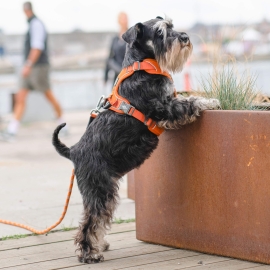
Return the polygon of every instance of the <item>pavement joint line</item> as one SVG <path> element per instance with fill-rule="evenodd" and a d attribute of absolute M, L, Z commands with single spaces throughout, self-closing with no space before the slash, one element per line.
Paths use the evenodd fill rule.
<path fill-rule="evenodd" d="M 68 258 L 73 258 L 73 256 L 66 256 L 64 257 L 52 259 L 48 259 L 41 261 L 28 263 L 17 265 L 9 266 L 0 268 L 1 269 L 7 269 L 12 267 L 28 265 L 39 263 L 43 263 L 49 261 L 53 261 L 57 260 L 61 259 L 60 260 Z M 173 248 L 169 248 L 168 250 L 152 252 L 148 252 L 143 254 L 127 256 L 124 257 L 109 259 L 105 261 L 109 262 L 107 261 L 112 261 L 114 260 L 127 258 L 140 256 L 144 255 L 157 253 L 161 252 L 165 252 L 173 250 L 176 250 Z M 85 266 L 85 264 L 79 263 L 81 264 L 76 263 L 78 264 L 73 266 Z M 127 247 L 127 249 L 130 248 L 134 248 L 132 247 Z M 108 251 L 110 251 L 109 249 Z M 111 251 L 113 251 L 112 249 Z M 76 257 L 76 254 L 75 255 Z"/>
<path fill-rule="evenodd" d="M 146 263 L 134 266 L 130 266 L 130 268 L 137 267 L 145 265 L 155 264 L 156 263 L 160 263 L 161 261 L 156 262 Z M 228 259 L 216 262 L 210 263 L 206 263 L 205 265 L 202 266 L 205 266 L 216 263 L 218 263 L 230 260 L 229 257 Z M 201 266 L 203 265 L 194 265 L 196 266 L 192 265 L 194 266 L 183 266 L 186 268 L 178 268 L 181 269 L 187 269 L 193 267 L 203 267 Z M 184 257 L 183 258 L 189 258 L 199 256 L 203 254 L 194 254 L 196 255 L 192 255 Z M 183 259 L 181 258 L 177 259 L 163 260 L 162 261 L 163 262 L 167 262 L 175 260 L 178 260 Z M 126 269 L 124 268 L 117 268 L 117 270 Z M 203 255 L 208 255 L 206 254 L 205 254 Z M 179 266 L 181 266 L 180 264 Z"/>
<path fill-rule="evenodd" d="M 27 262 L 23 264 L 17 265 L 19 264 L 14 265 L 1 267 L 0 265 L 0 269 L 5 269 L 18 266 L 28 265 L 36 263 L 41 263 L 53 260 L 63 259 L 68 258 L 72 258 L 73 256 L 72 257 L 70 256 L 65 257 L 67 256 L 59 258 L 53 259 L 47 259 L 42 261 L 32 262 L 27 263 Z M 107 250 L 110 251 L 115 251 L 123 249 L 123 247 L 118 247 L 120 248 L 114 248 Z M 143 242 L 139 242 L 135 244 L 137 244 L 137 246 L 144 244 Z M 132 248 L 134 247 L 134 243 L 133 242 L 132 246 L 128 247 L 125 248 Z M 154 253 L 156 252 L 152 252 L 148 254 Z M 111 259 L 107 261 L 113 260 L 115 259 Z M 108 251 L 105 251 L 105 255 L 106 253 Z M 21 255 L 24 256 L 28 256 L 26 255 Z M 41 252 L 41 253 L 45 253 L 43 252 L 45 251 Z M 49 252 L 51 251 L 47 251 L 47 253 Z M 19 256 L 21 256 L 20 254 Z M 130 257 L 129 255 L 128 257 Z M 76 254 L 75 255 L 76 257 Z"/>
<path fill-rule="evenodd" d="M 74 240 L 74 238 L 70 238 L 72 239 L 69 239 L 57 241 L 47 243 L 43 243 L 37 244 L 26 246 L 19 247 L 6 249 L 2 250 L 0 250 L 0 252 L 11 250 L 13 250 L 25 248 L 37 246 L 46 245 L 57 243 L 70 241 L 73 240 Z M 129 232 L 136 231 L 134 230 L 130 230 L 128 231 L 118 232 L 107 234 L 110 235 L 119 234 Z"/>
<path fill-rule="evenodd" d="M 15 235 L 10 235 L 0 238 L 0 243 L 4 241 L 13 240 L 19 240 L 21 238 L 26 238 L 32 236 L 39 236 L 39 235 L 34 233 L 31 233 L 27 234 L 20 234 L 24 236 L 22 237 L 16 238 L 12 238 L 4 239 L 2 238 L 11 237 Z M 45 234 L 42 234 L 46 236 L 49 234 L 60 232 L 66 232 L 76 230 L 80 227 L 70 227 L 72 228 L 67 227 L 65 228 L 52 230 Z M 134 220 L 133 222 L 133 220 L 129 222 L 122 222 L 120 223 L 114 222 L 111 224 L 123 224 L 132 223 L 136 221 Z M 122 233 L 120 232 L 110 233 L 110 231 L 107 235 L 119 233 Z M 135 231 L 135 229 L 133 230 L 129 230 L 131 231 Z M 130 232 L 128 231 L 122 231 L 125 232 Z"/>
<path fill-rule="evenodd" d="M 139 240 L 135 239 L 133 239 L 139 241 L 135 243 L 132 243 L 132 247 L 137 246 L 144 245 L 145 243 Z M 34 255 L 31 253 L 27 254 L 17 254 L 15 257 L 15 258 L 25 256 Z M 124 247 L 112 248 L 111 249 L 111 245 L 109 251 L 119 250 L 123 248 Z M 51 251 L 47 250 L 49 251 L 41 251 L 37 253 L 34 254 L 41 254 L 41 253 L 43 254 L 44 252 L 48 253 Z M 65 242 L 74 241 L 74 239 L 68 239 L 68 240 L 60 242 L 59 243 Z M 110 243 L 113 247 L 113 244 L 117 243 L 119 240 L 115 241 L 111 241 Z M 8 258 L 0 258 L 0 262 L 1 264 L 1 260 L 6 259 Z M 14 254 L 12 257 L 7 257 L 10 258 L 14 258 Z M 30 248 L 35 246 L 28 246 Z M 1 265 L 0 268 L 1 270 Z M 10 265 L 9 267 L 11 267 Z"/>
<path fill-rule="evenodd" d="M 67 240 L 56 241 L 48 243 L 43 243 L 37 244 L 26 246 L 18 247 L 14 248 L 10 248 L 2 250 L 0 250 L 0 252 L 2 252 L 12 250 L 27 248 L 32 247 L 46 245 L 58 243 L 70 241 L 75 239 L 65 239 Z"/>
<path fill-rule="evenodd" d="M 21 266 L 30 265 L 38 263 L 43 263 L 47 261 L 52 261 L 62 259 L 72 258 L 71 256 L 67 256 L 67 257 L 60 258 L 50 259 L 42 261 L 29 263 L 17 265 L 9 266 L 1 268 L 0 266 L 0 269 L 5 269 L 12 268 L 17 266 Z"/>
<path fill-rule="evenodd" d="M 171 249 L 163 251 L 150 252 L 142 254 L 136 255 L 127 256 L 118 258 L 108 259 L 107 258 L 106 262 L 117 260 L 133 257 L 135 257 L 145 255 L 157 253 L 171 251 L 171 250 L 175 250 L 176 249 L 172 248 Z M 59 268 L 54 268 L 50 270 L 57 270 L 69 268 L 77 266 L 75 267 L 82 267 L 86 265 L 84 264 L 77 264 L 77 265 L 61 267 Z M 202 254 L 197 254 L 199 255 L 186 256 L 189 257 L 198 256 Z M 115 270 L 120 269 L 126 269 L 126 267 L 124 268 L 114 268 Z M 134 265 L 136 266 L 132 266 L 134 267 L 141 266 L 141 265 Z M 142 264 L 142 265 L 146 265 L 147 264 Z M 130 267 L 132 267 L 131 265 Z"/>

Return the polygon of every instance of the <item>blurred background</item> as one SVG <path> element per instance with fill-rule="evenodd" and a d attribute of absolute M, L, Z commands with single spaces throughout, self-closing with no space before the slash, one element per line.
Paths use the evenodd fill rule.
<path fill-rule="evenodd" d="M 258 76 L 256 85 L 265 94 L 270 95 L 269 85 L 270 81 L 270 0 L 229 0 L 225 1 L 205 0 L 164 0 L 146 1 L 138 0 L 134 1 L 118 0 L 111 1 L 97 0 L 48 0 L 44 1 L 32 0 L 34 12 L 44 23 L 49 34 L 49 48 L 51 68 L 52 89 L 65 111 L 89 109 L 95 106 L 97 100 L 100 95 L 109 93 L 112 83 L 104 84 L 103 80 L 105 64 L 107 59 L 112 38 L 117 34 L 119 27 L 117 21 L 117 15 L 122 11 L 127 13 L 129 20 L 129 26 L 166 14 L 173 19 L 175 28 L 180 31 L 185 31 L 190 35 L 194 48 L 191 64 L 187 66 L 183 72 L 174 76 L 175 84 L 178 91 L 197 88 L 197 81 L 200 76 L 208 72 L 211 68 L 211 53 L 218 48 L 224 53 L 235 57 L 243 67 L 247 67 Z M 23 1 L 19 0 L 0 1 L 0 116 L 8 114 L 12 111 L 14 93 L 16 93 L 18 86 L 18 74 L 23 63 L 22 52 L 23 54 L 24 35 L 27 30 L 27 22 L 22 10 Z M 43 96 L 38 93 L 30 93 L 27 109 L 23 121 L 29 121 L 53 118 L 53 113 Z M 109 73 L 109 79 L 113 79 L 114 75 Z M 187 71 L 189 82 L 185 81 Z"/>
<path fill-rule="evenodd" d="M 95 108 L 97 101 L 102 94 L 109 95 L 115 75 L 112 69 L 108 74 L 108 82 L 104 81 L 106 65 L 112 42 L 119 35 L 118 14 L 123 11 L 127 14 L 129 26 L 166 14 L 173 19 L 175 29 L 187 32 L 193 44 L 194 50 L 191 58 L 182 73 L 173 75 L 177 91 L 187 91 L 199 89 L 201 77 L 211 74 L 218 58 L 232 58 L 237 64 L 237 69 L 241 72 L 247 69 L 257 76 L 256 86 L 265 96 L 270 96 L 270 0 L 229 0 L 225 1 L 209 0 L 138 0 L 134 1 L 122 0 L 48 0 L 44 1 L 32 0 L 34 13 L 45 25 L 49 35 L 48 40 L 51 69 L 51 84 L 53 93 L 64 111 L 63 119 L 69 124 L 69 135 L 62 139 L 69 146 L 74 145 L 81 137 L 86 127 L 91 109 Z M 70 162 L 57 154 L 51 143 L 51 134 L 58 124 L 51 106 L 42 93 L 32 90 L 27 99 L 27 104 L 20 131 L 14 140 L 0 140 L 0 198 L 0 218 L 17 221 L 41 229 L 54 223 L 60 215 L 72 166 Z M 0 136 L 11 120 L 15 94 L 19 89 L 18 83 L 23 64 L 24 41 L 28 26 L 24 12 L 22 0 L 0 0 Z M 60 226 L 69 227 L 78 226 L 82 207 L 80 194 L 75 185 L 67 216 Z M 134 201 L 127 199 L 126 179 L 120 185 L 121 202 L 115 217 L 127 219 L 135 217 Z M 24 230 L 9 226 L 0 225 L 0 237 L 26 232 Z"/>

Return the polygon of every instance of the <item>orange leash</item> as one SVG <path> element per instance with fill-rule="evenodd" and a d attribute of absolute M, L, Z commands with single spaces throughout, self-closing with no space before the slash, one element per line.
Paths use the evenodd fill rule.
<path fill-rule="evenodd" d="M 5 224 L 22 228 L 32 232 L 36 234 L 44 234 L 50 231 L 54 228 L 61 223 L 64 218 L 67 211 L 70 198 L 72 191 L 74 180 L 75 176 L 74 169 L 73 169 L 71 177 L 70 182 L 68 193 L 67 195 L 65 204 L 64 209 L 60 218 L 55 224 L 44 230 L 40 231 L 25 225 L 10 221 L 0 219 L 0 223 L 1 223 Z"/>

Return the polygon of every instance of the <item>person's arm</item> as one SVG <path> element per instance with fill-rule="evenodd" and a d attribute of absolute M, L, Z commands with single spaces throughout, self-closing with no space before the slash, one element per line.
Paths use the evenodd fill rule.
<path fill-rule="evenodd" d="M 112 42 L 109 56 L 106 63 L 106 67 L 105 71 L 104 82 L 106 83 L 108 79 L 108 74 L 109 70 L 112 70 L 117 74 L 121 73 L 122 67 L 115 59 L 115 54 L 118 52 L 114 50 L 118 49 L 117 48 L 118 37 L 115 37 Z"/>
<path fill-rule="evenodd" d="M 106 63 L 104 75 L 104 81 L 105 85 L 108 79 L 108 74 L 110 70 L 109 63 L 110 59 L 112 59 L 114 54 L 113 52 L 113 48 L 115 40 L 115 38 L 113 38 L 112 43 L 111 41 L 110 51 L 109 55 L 106 61 Z"/>
<path fill-rule="evenodd" d="M 108 80 L 108 75 L 110 68 L 109 70 L 108 61 L 107 59 L 106 63 L 104 75 L 104 84 L 106 84 Z"/>
<path fill-rule="evenodd" d="M 109 70 L 113 70 L 116 74 L 120 73 L 122 67 L 115 59 L 115 57 L 118 52 L 118 42 L 119 38 L 117 37 L 116 36 L 113 40 L 111 48 L 110 55 L 107 62 L 108 68 Z"/>
<path fill-rule="evenodd" d="M 44 48 L 44 42 L 46 37 L 46 33 L 44 27 L 40 21 L 36 19 L 31 23 L 30 30 L 31 39 L 30 41 L 31 49 L 27 59 L 24 65 L 22 72 L 23 77 L 27 77 L 31 73 L 32 67 L 38 60 Z"/>
<path fill-rule="evenodd" d="M 114 60 L 116 59 L 109 59 L 108 61 L 108 65 L 110 69 L 111 69 L 117 74 L 119 74 L 121 72 L 122 68 L 122 67 L 119 63 Z"/>

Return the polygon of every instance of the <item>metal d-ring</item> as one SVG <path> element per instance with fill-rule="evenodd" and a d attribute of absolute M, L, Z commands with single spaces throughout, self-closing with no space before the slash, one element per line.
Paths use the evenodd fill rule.
<path fill-rule="evenodd" d="M 94 111 L 94 113 L 98 113 L 100 112 L 96 109 L 92 109 L 90 112 L 90 116 Z"/>

